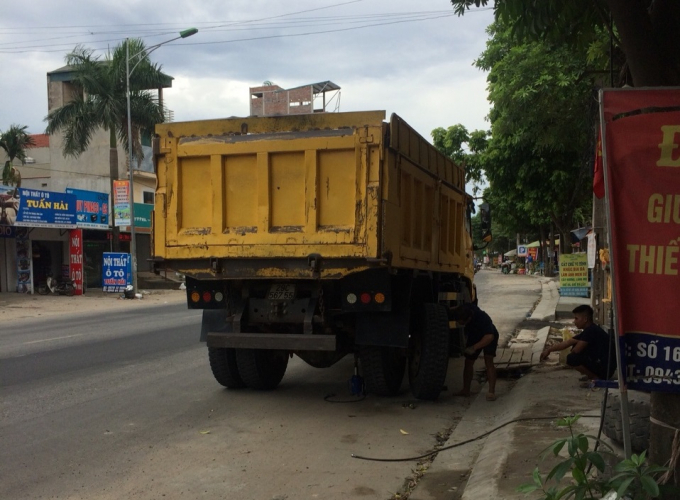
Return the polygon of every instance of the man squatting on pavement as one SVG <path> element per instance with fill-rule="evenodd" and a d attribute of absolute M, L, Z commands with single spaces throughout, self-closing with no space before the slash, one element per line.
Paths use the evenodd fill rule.
<path fill-rule="evenodd" d="M 489 389 L 486 397 L 487 401 L 495 401 L 496 370 L 493 360 L 496 354 L 499 340 L 499 334 L 489 315 L 473 304 L 466 304 L 452 310 L 452 317 L 459 325 L 463 326 L 466 339 L 465 362 L 463 376 L 463 389 L 455 395 L 470 397 L 471 382 L 473 378 L 475 361 L 483 351 Z"/>
<path fill-rule="evenodd" d="M 563 350 L 571 346 L 571 352 L 566 359 L 567 365 L 581 373 L 589 380 L 608 379 L 613 375 L 616 368 L 616 361 L 614 356 L 610 355 L 612 351 L 609 336 L 605 331 L 593 322 L 593 309 L 587 305 L 581 305 L 573 309 L 574 325 L 583 331 L 572 338 L 545 348 L 541 355 L 541 360 L 546 359 L 550 353 Z"/>

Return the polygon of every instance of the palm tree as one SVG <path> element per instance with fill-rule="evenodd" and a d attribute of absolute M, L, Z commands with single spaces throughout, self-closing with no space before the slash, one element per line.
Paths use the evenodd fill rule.
<path fill-rule="evenodd" d="M 118 143 L 128 150 L 128 133 L 131 134 L 134 156 L 140 163 L 142 159 L 141 134 L 144 130 L 151 132 L 156 124 L 164 121 L 163 109 L 158 100 L 148 89 L 160 89 L 169 79 L 161 71 L 161 66 L 151 63 L 142 39 L 128 39 L 116 47 L 102 60 L 94 56 L 92 50 L 79 46 L 66 56 L 66 63 L 74 73 L 73 83 L 78 90 L 71 101 L 50 112 L 45 119 L 48 123 L 46 133 L 64 132 L 63 155 L 77 157 L 87 149 L 95 132 L 101 128 L 109 132 L 110 140 L 109 162 L 111 186 L 118 175 Z M 129 42 L 130 65 L 135 68 L 130 77 L 130 106 L 132 130 L 128 132 L 127 123 L 126 79 L 126 46 Z M 114 246 L 118 246 L 117 228 L 114 223 Z"/>
<path fill-rule="evenodd" d="M 2 181 L 3 185 L 12 185 L 18 188 L 21 183 L 21 177 L 19 171 L 12 164 L 14 159 L 17 159 L 24 163 L 26 158 L 26 148 L 35 144 L 34 140 L 30 135 L 26 133 L 27 126 L 21 126 L 12 124 L 9 129 L 4 132 L 0 133 L 0 147 L 5 150 L 7 157 L 2 173 Z"/>

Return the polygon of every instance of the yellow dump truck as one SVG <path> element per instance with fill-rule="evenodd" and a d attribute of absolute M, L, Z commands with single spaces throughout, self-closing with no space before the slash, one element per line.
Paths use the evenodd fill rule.
<path fill-rule="evenodd" d="M 462 350 L 460 329 L 448 320 L 450 308 L 474 300 L 471 228 L 472 199 L 465 191 L 464 169 L 445 157 L 395 114 L 387 123 L 383 111 L 254 118 L 234 118 L 157 125 L 154 151 L 158 182 L 154 208 L 153 251 L 155 266 L 185 274 L 189 309 L 203 309 L 201 340 L 207 342 L 210 366 L 217 381 L 228 388 L 272 389 L 280 383 L 292 353 L 314 367 L 329 367 L 348 354 L 355 354 L 368 392 L 389 396 L 399 392 L 406 370 L 414 397 L 435 400 L 444 385 L 449 355 Z"/>

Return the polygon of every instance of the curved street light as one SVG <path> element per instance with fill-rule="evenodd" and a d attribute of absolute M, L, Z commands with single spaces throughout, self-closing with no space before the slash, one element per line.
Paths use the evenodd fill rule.
<path fill-rule="evenodd" d="M 163 45 L 179 39 L 187 38 L 197 33 L 199 29 L 192 28 L 181 31 L 177 37 L 170 39 L 144 49 L 132 55 L 129 54 L 129 38 L 126 38 L 126 84 L 128 147 L 129 173 L 130 233 L 130 244 L 132 285 L 135 293 L 138 287 L 137 272 L 136 240 L 135 227 L 134 202 L 133 158 L 132 145 L 131 122 L 130 87 L 130 76 L 135 69 L 143 59 L 141 56 L 148 55 Z M 130 70 L 130 60 L 136 57 L 140 58 Z"/>

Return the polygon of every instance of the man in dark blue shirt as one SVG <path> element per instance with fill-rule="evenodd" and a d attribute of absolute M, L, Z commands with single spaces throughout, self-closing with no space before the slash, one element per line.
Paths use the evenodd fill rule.
<path fill-rule="evenodd" d="M 544 349 L 541 355 L 541 360 L 546 359 L 551 352 L 559 351 L 571 347 L 571 352 L 566 358 L 567 365 L 573 368 L 591 380 L 608 379 L 613 375 L 616 367 L 616 361 L 612 351 L 609 336 L 605 331 L 593 322 L 593 309 L 587 305 L 582 305 L 575 308 L 572 312 L 574 316 L 574 324 L 577 328 L 582 329 L 582 332 L 569 339 Z"/>
<path fill-rule="evenodd" d="M 459 325 L 463 326 L 466 339 L 465 360 L 463 379 L 463 388 L 457 395 L 469 397 L 475 362 L 483 350 L 489 388 L 486 396 L 487 401 L 495 401 L 496 368 L 493 361 L 498 346 L 499 334 L 489 315 L 473 304 L 466 304 L 452 310 L 452 317 Z"/>

